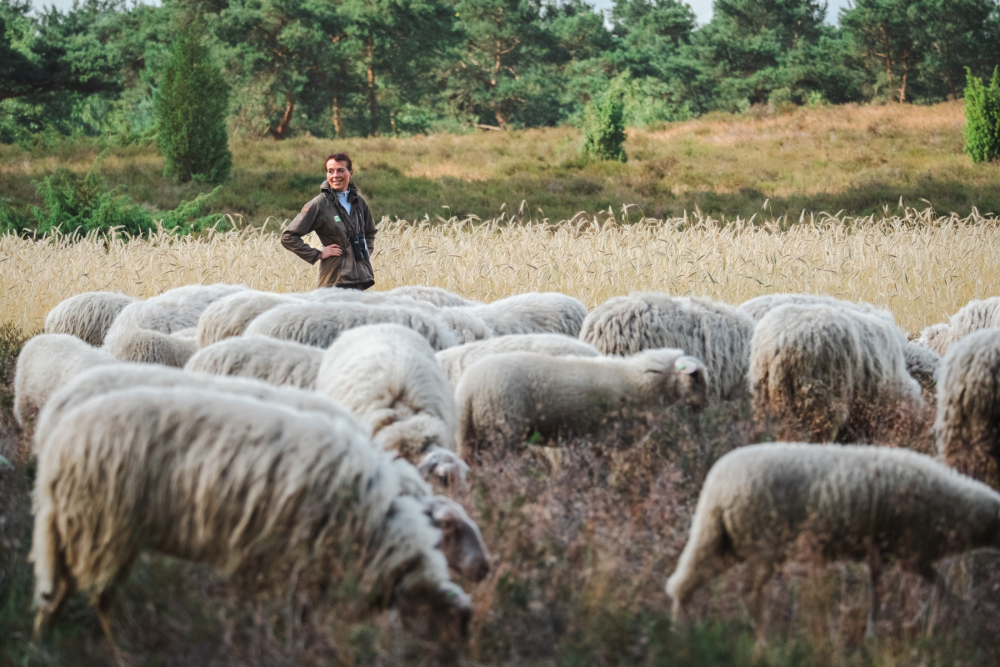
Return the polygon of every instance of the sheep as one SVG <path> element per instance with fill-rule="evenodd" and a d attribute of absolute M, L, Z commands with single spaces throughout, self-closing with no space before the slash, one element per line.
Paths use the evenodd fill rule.
<path fill-rule="evenodd" d="M 46 315 L 43 332 L 52 334 L 61 333 L 75 336 L 95 347 L 102 346 L 106 334 L 115 319 L 126 306 L 137 301 L 136 298 L 118 293 L 98 291 L 79 294 L 61 301 Z"/>
<path fill-rule="evenodd" d="M 938 393 L 937 413 L 933 428 L 938 451 L 946 463 L 961 472 L 982 481 L 1000 491 L 1000 328 L 989 328 L 966 336 L 950 347 L 942 363 Z"/>
<path fill-rule="evenodd" d="M 16 421 L 23 427 L 37 416 L 38 412 L 46 403 L 51 395 L 80 373 L 97 366 L 120 363 L 106 351 L 92 346 L 80 338 L 69 334 L 41 334 L 30 339 L 23 347 L 18 357 L 14 377 L 14 406 L 13 411 Z"/>
<path fill-rule="evenodd" d="M 316 391 L 341 404 L 372 428 L 375 438 L 384 448 L 394 450 L 413 461 L 432 446 L 454 451 L 457 412 L 453 391 L 444 373 L 436 361 L 433 350 L 426 340 L 415 331 L 396 324 L 383 324 L 355 328 L 344 332 L 324 354 L 316 384 Z"/>
<path fill-rule="evenodd" d="M 246 397 L 186 389 L 141 388 L 92 398 L 65 414 L 45 444 L 46 457 L 40 459 L 34 492 L 35 518 L 31 557 L 35 572 L 36 630 L 39 634 L 56 620 L 68 597 L 77 589 L 89 594 L 106 629 L 106 605 L 113 583 L 125 574 L 141 549 L 215 566 L 248 585 L 294 580 L 305 565 L 322 576 L 354 579 L 363 598 L 377 608 L 397 598 L 427 600 L 467 623 L 472 609 L 470 598 L 449 577 L 447 556 L 438 545 L 450 538 L 434 525 L 436 513 L 453 522 L 455 503 L 410 494 L 400 479 L 400 463 L 373 448 L 367 436 L 345 421 L 301 413 Z M 472 580 L 480 580 L 489 569 L 487 553 L 481 551 L 451 563 Z M 463 544 L 451 544 L 458 556 Z"/>
<path fill-rule="evenodd" d="M 600 352 L 592 345 L 562 334 L 521 334 L 502 336 L 475 343 L 462 345 L 435 353 L 436 359 L 443 369 L 453 387 L 457 385 L 462 374 L 466 368 L 480 359 L 493 354 L 518 351 L 533 352 L 555 356 L 572 356 L 593 357 L 600 356 Z"/>
<path fill-rule="evenodd" d="M 193 327 L 197 327 L 199 317 L 212 302 L 247 288 L 241 286 L 217 284 L 213 285 L 190 285 L 170 290 L 158 296 L 126 306 L 115 320 L 105 337 L 104 348 L 121 361 L 156 363 L 181 367 L 197 349 L 196 341 L 179 338 L 171 338 L 170 334 Z"/>
<path fill-rule="evenodd" d="M 251 321 L 259 315 L 272 308 L 289 303 L 299 302 L 298 295 L 288 295 L 250 290 L 245 290 L 222 298 L 209 305 L 199 317 L 197 325 L 197 342 L 199 348 L 204 348 L 229 337 L 242 335 Z"/>
<path fill-rule="evenodd" d="M 931 349 L 910 342 L 903 346 L 905 363 L 908 373 L 917 381 L 920 386 L 925 403 L 933 404 L 936 399 L 937 378 L 942 359 L 940 355 Z"/>
<path fill-rule="evenodd" d="M 538 333 L 561 333 L 576 338 L 587 315 L 587 308 L 578 300 L 563 294 L 562 293 L 529 293 L 512 296 L 487 304 L 465 307 L 463 310 L 481 318 L 493 331 L 496 336 L 517 334 Z"/>
<path fill-rule="evenodd" d="M 922 423 L 923 402 L 920 385 L 907 372 L 904 353 L 905 340 L 897 328 L 879 317 L 837 305 L 783 305 L 767 313 L 757 325 L 751 343 L 750 380 L 754 410 L 759 415 L 777 416 L 779 432 L 804 433 L 814 442 L 865 440 L 876 441 L 890 433 L 906 436 Z"/>
<path fill-rule="evenodd" d="M 524 442 L 525 437 L 537 431 L 543 437 L 556 436 L 564 432 L 589 433 L 623 409 L 648 409 L 683 402 L 695 409 L 701 408 L 707 399 L 708 373 L 704 363 L 680 350 L 664 348 L 644 351 L 629 357 L 556 357 L 530 352 L 514 352 L 491 355 L 472 364 L 461 377 L 456 392 L 459 414 L 459 455 L 467 460 L 470 453 L 475 454 L 480 445 L 514 447 Z"/>
<path fill-rule="evenodd" d="M 679 348 L 704 362 L 708 369 L 711 398 L 717 401 L 743 398 L 747 395 L 746 377 L 750 354 L 750 341 L 755 323 L 730 305 L 700 298 L 674 297 L 661 293 L 634 293 L 629 296 L 612 298 L 596 308 L 587 317 L 580 333 L 580 339 L 595 346 L 603 354 L 627 355 L 651 348 Z"/>
<path fill-rule="evenodd" d="M 447 325 L 432 313 L 398 306 L 377 306 L 346 302 L 333 304 L 316 303 L 290 304 L 271 309 L 254 319 L 246 329 L 245 335 L 262 335 L 285 340 L 290 340 L 324 349 L 329 347 L 342 332 L 360 326 L 383 323 L 395 323 L 411 328 L 426 338 L 435 350 L 444 349 L 458 344 L 457 338 Z"/>
<path fill-rule="evenodd" d="M 982 300 L 972 300 L 952 315 L 948 323 L 940 323 L 926 327 L 919 338 L 920 344 L 934 350 L 944 357 L 951 346 L 974 332 L 989 328 L 1000 327 L 1000 297 L 992 297 Z"/>
<path fill-rule="evenodd" d="M 406 297 L 421 301 L 425 301 L 439 307 L 463 307 L 479 305 L 478 302 L 470 300 L 438 287 L 415 285 L 397 287 L 385 293 L 389 295 Z"/>
<path fill-rule="evenodd" d="M 930 457 L 900 448 L 777 443 L 741 447 L 725 455 L 712 467 L 701 490 L 687 542 L 675 570 L 666 583 L 666 591 L 672 599 L 674 617 L 678 620 L 693 594 L 709 580 L 739 562 L 747 562 L 747 577 L 751 614 L 758 617 L 758 591 L 784 561 L 805 558 L 867 560 L 870 568 L 871 599 L 867 633 L 872 634 L 879 605 L 877 584 L 883 560 L 890 558 L 938 585 L 942 582 L 932 564 L 941 558 L 979 547 L 1000 547 L 1000 495 L 983 484 L 953 472 Z"/>
<path fill-rule="evenodd" d="M 801 293 L 777 293 L 759 296 L 749 300 L 737 307 L 739 311 L 747 315 L 756 322 L 760 321 L 766 314 L 775 308 L 784 305 L 827 305 L 844 307 L 880 317 L 894 325 L 895 321 L 891 311 L 879 308 L 867 302 L 854 302 L 835 298 L 830 296 Z"/>
<path fill-rule="evenodd" d="M 317 373 L 323 358 L 323 351 L 318 348 L 294 342 L 258 336 L 227 338 L 200 350 L 192 356 L 184 367 L 185 371 L 206 373 L 211 375 L 253 378 L 278 386 L 289 385 L 310 390 L 315 388 Z"/>
<path fill-rule="evenodd" d="M 913 341 L 911 341 L 914 345 L 931 350 L 943 357 L 945 355 L 950 344 L 949 340 L 951 328 L 950 324 L 946 323 L 938 323 L 929 326 L 922 330 L 920 336 Z"/>
<path fill-rule="evenodd" d="M 313 392 L 292 387 L 277 387 L 254 379 L 219 377 L 183 371 L 179 369 L 149 364 L 120 363 L 110 367 L 92 369 L 79 374 L 52 395 L 39 414 L 34 439 L 35 454 L 39 455 L 44 442 L 66 412 L 90 398 L 117 391 L 124 391 L 138 387 L 173 388 L 177 387 L 247 396 L 283 405 L 300 411 L 315 412 L 340 420 L 354 420 L 357 428 L 369 433 L 368 427 L 355 420 L 349 412 L 329 399 Z"/>

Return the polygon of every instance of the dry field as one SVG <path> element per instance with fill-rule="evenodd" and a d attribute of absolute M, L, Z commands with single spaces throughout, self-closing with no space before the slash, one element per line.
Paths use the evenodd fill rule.
<path fill-rule="evenodd" d="M 867 570 L 858 564 L 787 565 L 767 587 L 763 632 L 770 641 L 757 646 L 740 595 L 741 571 L 733 570 L 695 596 L 695 625 L 679 632 L 671 627 L 663 585 L 681 553 L 700 486 L 715 459 L 735 447 L 772 438 L 768 425 L 755 422 L 745 404 L 723 404 L 694 415 L 677 406 L 661 414 L 639 415 L 597 434 L 563 442 L 558 457 L 534 451 L 482 455 L 470 473 L 468 490 L 452 491 L 480 525 L 494 558 L 494 570 L 484 582 L 464 584 L 477 606 L 467 644 L 449 643 L 423 624 L 406 625 L 395 611 L 357 620 L 322 598 L 276 592 L 248 599 L 213 570 L 158 556 L 142 556 L 120 589 L 112 616 L 115 633 L 128 665 L 505 665 L 572 666 L 832 665 L 885 667 L 1000 664 L 1000 558 L 983 552 L 941 562 L 950 593 L 938 610 L 934 637 L 924 637 L 930 587 L 896 567 L 885 570 L 877 640 L 864 640 Z M 706 219 L 645 220 L 621 226 L 579 219 L 552 226 L 450 220 L 422 226 L 383 222 L 374 264 L 381 289 L 422 282 L 484 300 L 532 290 L 557 290 L 576 296 L 591 307 L 612 296 L 645 289 L 706 296 L 736 303 L 763 293 L 782 291 L 826 293 L 887 306 L 911 332 L 947 317 L 969 300 L 1000 293 L 1000 226 L 992 217 L 940 218 L 910 210 L 904 218 L 850 219 L 824 215 L 813 220 L 718 224 Z M 32 575 L 25 557 L 30 538 L 29 492 L 32 474 L 27 434 L 10 427 L 10 388 L 12 361 L 25 332 L 39 330 L 46 312 L 61 299 L 82 291 L 110 289 L 146 297 L 188 283 L 224 281 L 277 291 L 312 289 L 316 271 L 279 247 L 273 234 L 244 231 L 189 240 L 165 235 L 148 240 L 91 238 L 77 243 L 0 238 L 0 320 L 15 324 L 0 330 L 0 454 L 12 459 L 18 470 L 0 475 L 0 665 L 108 665 L 115 659 L 84 599 L 76 598 L 48 641 L 29 643 Z M 916 442 L 900 443 L 929 451 L 929 437 Z"/>

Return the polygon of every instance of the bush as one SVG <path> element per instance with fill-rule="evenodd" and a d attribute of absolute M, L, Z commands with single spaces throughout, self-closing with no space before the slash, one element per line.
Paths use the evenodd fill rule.
<path fill-rule="evenodd" d="M 197 17 L 183 29 L 174 44 L 170 58 L 164 72 L 162 85 L 155 99 L 157 122 L 157 142 L 165 160 L 164 175 L 183 183 L 193 179 L 200 182 L 218 183 L 228 178 L 232 163 L 232 154 L 228 148 L 228 136 L 225 121 L 228 105 L 228 88 L 219 69 L 210 63 L 208 48 L 204 45 L 205 29 L 202 21 Z"/>
<path fill-rule="evenodd" d="M 965 92 L 965 110 L 967 122 L 964 132 L 965 143 L 964 150 L 976 163 L 995 160 L 1000 154 L 1000 70 L 995 68 L 989 87 L 985 87 L 981 79 L 972 75 L 971 70 L 967 69 L 967 86 Z"/>
<path fill-rule="evenodd" d="M 591 101 L 584 110 L 584 139 L 583 152 L 599 160 L 615 160 L 626 163 L 627 158 L 623 145 L 625 139 L 624 106 L 620 94 L 614 91 L 610 91 L 602 96 Z"/>

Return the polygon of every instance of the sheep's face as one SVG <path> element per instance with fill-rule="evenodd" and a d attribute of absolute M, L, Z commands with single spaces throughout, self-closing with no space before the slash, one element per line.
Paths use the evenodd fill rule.
<path fill-rule="evenodd" d="M 674 368 L 679 400 L 692 409 L 700 410 L 705 406 L 708 400 L 708 372 L 706 366 L 697 358 L 685 355 L 678 358 L 674 363 Z"/>
<path fill-rule="evenodd" d="M 434 496 L 428 500 L 427 513 L 435 526 L 441 530 L 442 536 L 439 546 L 450 567 L 461 573 L 470 581 L 477 582 L 483 579 L 490 572 L 489 554 L 478 526 L 470 519 L 462 507 L 451 499 L 441 496 Z"/>

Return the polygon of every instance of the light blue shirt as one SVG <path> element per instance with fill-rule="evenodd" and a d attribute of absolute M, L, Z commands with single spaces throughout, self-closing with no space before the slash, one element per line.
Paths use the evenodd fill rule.
<path fill-rule="evenodd" d="M 336 194 L 339 201 L 342 206 L 349 215 L 351 211 L 351 205 L 348 201 L 348 191 L 341 192 L 337 191 Z"/>

